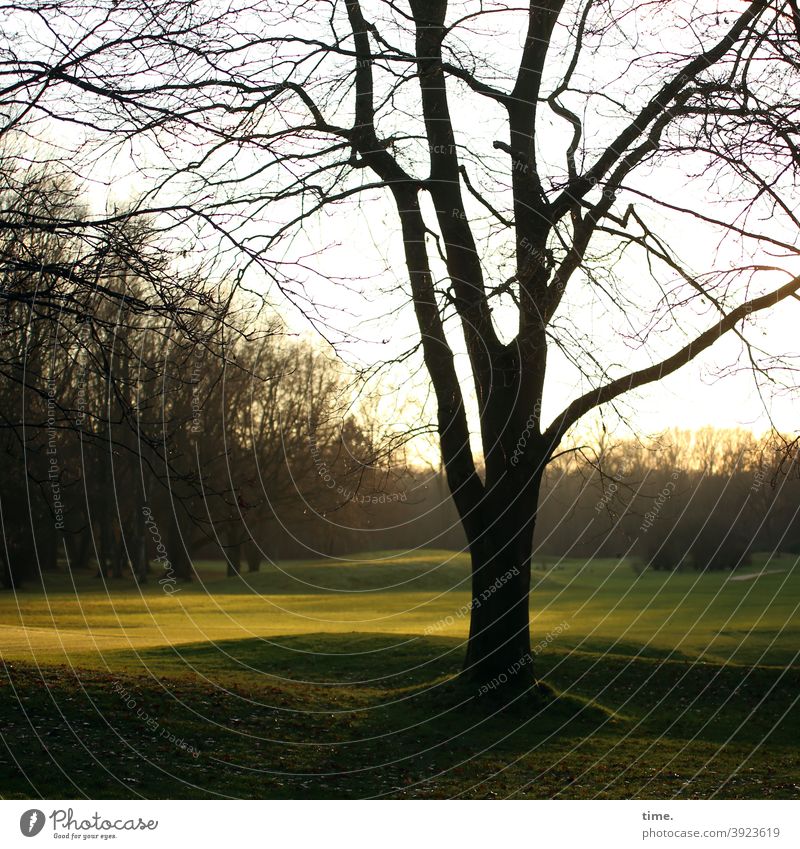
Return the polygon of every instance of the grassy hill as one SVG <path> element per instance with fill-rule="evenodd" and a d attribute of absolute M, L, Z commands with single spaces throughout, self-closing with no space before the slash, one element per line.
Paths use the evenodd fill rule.
<path fill-rule="evenodd" d="M 480 700 L 456 681 L 468 627 L 468 560 L 463 554 L 426 550 L 404 555 L 388 552 L 343 560 L 285 562 L 229 580 L 218 563 L 197 563 L 201 580 L 166 593 L 155 571 L 148 585 L 55 575 L 42 587 L 0 596 L 0 725 L 7 751 L 0 755 L 0 795 L 58 797 L 276 797 L 317 796 L 640 797 L 702 796 L 796 798 L 800 793 L 800 762 L 797 732 L 800 715 L 800 571 L 795 558 L 758 558 L 742 573 L 636 573 L 626 561 L 535 561 L 532 612 L 538 676 L 548 687 L 509 706 Z"/>

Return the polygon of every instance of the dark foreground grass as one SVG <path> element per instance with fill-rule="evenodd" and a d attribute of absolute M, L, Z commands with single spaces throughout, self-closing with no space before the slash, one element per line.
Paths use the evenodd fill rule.
<path fill-rule="evenodd" d="M 635 573 L 624 561 L 536 562 L 532 612 L 535 638 L 543 647 L 534 660 L 542 687 L 508 705 L 481 698 L 457 679 L 467 628 L 467 558 L 440 551 L 350 561 L 281 564 L 252 577 L 230 579 L 211 563 L 196 582 L 169 596 L 154 580 L 144 587 L 54 575 L 43 588 L 0 596 L 0 793 L 3 797 L 108 798 L 488 797 L 493 798 L 800 798 L 800 571 L 794 558 L 759 559 L 747 572 L 765 569 L 764 575 Z"/>
<path fill-rule="evenodd" d="M 411 638 L 400 648 L 396 635 L 312 635 L 271 640 L 249 639 L 139 652 L 148 674 L 112 674 L 76 667 L 7 663 L 0 693 L 0 720 L 7 749 L 0 759 L 0 788 L 5 797 L 291 797 L 660 798 L 664 797 L 797 798 L 800 793 L 798 748 L 800 671 L 768 667 L 745 667 L 586 651 L 542 653 L 538 672 L 550 687 L 506 705 L 480 698 L 453 679 L 459 664 L 454 640 Z"/>

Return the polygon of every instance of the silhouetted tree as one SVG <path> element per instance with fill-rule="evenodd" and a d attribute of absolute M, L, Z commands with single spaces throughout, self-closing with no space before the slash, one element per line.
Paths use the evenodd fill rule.
<path fill-rule="evenodd" d="M 15 103 L 29 102 L 25 122 L 81 121 L 95 130 L 98 145 L 124 138 L 151 169 L 150 206 L 167 210 L 178 228 L 189 224 L 244 256 L 323 328 L 327 313 L 314 309 L 313 275 L 326 276 L 324 242 L 314 242 L 315 222 L 338 213 L 369 228 L 366 199 L 382 198 L 381 211 L 394 210 L 389 232 L 400 245 L 425 364 L 433 386 L 445 474 L 471 550 L 474 604 L 464 672 L 484 682 L 503 674 L 515 686 L 530 680 L 529 563 L 542 474 L 572 426 L 588 413 L 683 367 L 726 334 L 737 338 L 757 377 L 785 364 L 748 339 L 754 315 L 792 298 L 800 291 L 794 263 L 797 221 L 791 200 L 800 160 L 796 149 L 800 54 L 793 3 L 758 0 L 708 12 L 702 4 L 652 2 L 646 16 L 632 13 L 629 4 L 540 0 L 525 5 L 438 0 L 313 2 L 238 1 L 229 4 L 137 1 L 47 6 L 48 27 L 25 26 L 45 5 L 29 0 L 19 6 L 4 74 Z M 556 358 L 577 368 L 582 388 L 549 422 L 543 417 L 549 363 Z M 475 391 L 483 468 L 474 459 L 464 393 Z M 454 364 L 463 340 L 469 377 Z M 676 174 L 690 182 L 685 192 L 676 190 Z M 53 36 L 69 25 L 70 41 Z M 704 232 L 696 247 L 685 235 Z M 732 244 L 729 252 L 704 246 Z"/>

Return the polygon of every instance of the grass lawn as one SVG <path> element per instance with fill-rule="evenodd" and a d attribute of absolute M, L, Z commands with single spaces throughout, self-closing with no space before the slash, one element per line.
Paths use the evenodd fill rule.
<path fill-rule="evenodd" d="M 285 562 L 228 580 L 218 563 L 198 563 L 199 580 L 168 595 L 154 573 L 148 586 L 54 574 L 43 588 L 0 595 L 0 727 L 5 747 L 0 752 L 0 795 L 5 798 L 347 797 L 638 798 L 691 797 L 798 798 L 800 791 L 800 572 L 796 557 L 758 558 L 732 581 L 730 573 L 635 573 L 627 561 L 535 561 L 532 613 L 538 677 L 548 686 L 507 706 L 479 699 L 454 680 L 465 650 L 469 570 L 466 556 L 424 549 L 408 556 L 389 552 L 344 560 Z"/>

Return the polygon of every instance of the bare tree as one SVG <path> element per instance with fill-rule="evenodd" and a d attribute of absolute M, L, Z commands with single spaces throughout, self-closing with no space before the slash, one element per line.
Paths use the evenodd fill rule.
<path fill-rule="evenodd" d="M 236 250 L 306 312 L 318 329 L 329 328 L 331 314 L 315 307 L 314 276 L 327 277 L 322 243 L 309 243 L 313 223 L 339 209 L 349 222 L 370 223 L 360 202 L 382 198 L 395 217 L 389 231 L 400 242 L 424 360 L 435 394 L 441 448 L 448 483 L 467 536 L 473 563 L 473 606 L 465 673 L 483 682 L 500 676 L 515 687 L 531 680 L 529 617 L 530 557 L 541 474 L 572 426 L 588 413 L 680 369 L 727 334 L 741 341 L 741 360 L 760 382 L 790 374 L 792 362 L 764 350 L 749 337 L 754 315 L 798 296 L 796 217 L 791 199 L 798 171 L 798 14 L 794 0 L 759 0 L 727 6 L 657 0 L 644 10 L 623 2 L 539 0 L 521 8 L 504 2 L 359 0 L 241 0 L 230 4 L 127 1 L 93 5 L 75 35 L 79 4 L 27 0 L 17 8 L 48 27 L 30 28 L 5 53 L 6 96 L 28 104 L 19 122 L 72 121 L 92 129 L 97 144 L 138 144 L 152 176 L 144 208 L 165 211 L 176 227 L 190 224 L 216 240 L 221 255 Z M 580 374 L 580 391 L 547 423 L 541 411 L 551 401 L 548 362 L 556 357 Z M 467 395 L 477 397 L 482 473 L 470 443 Z M 461 344 L 467 351 L 469 379 L 454 364 Z M 58 45 L 48 33 L 70 32 Z"/>

